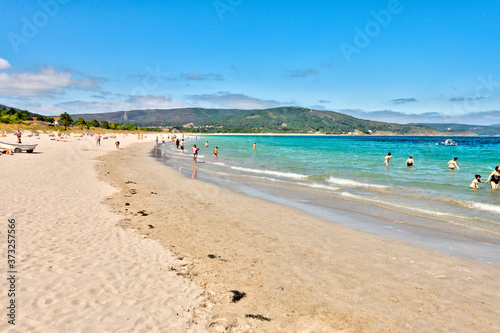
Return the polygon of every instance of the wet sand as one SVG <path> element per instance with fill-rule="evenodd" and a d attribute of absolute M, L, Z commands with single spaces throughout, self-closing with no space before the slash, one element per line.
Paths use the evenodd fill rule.
<path fill-rule="evenodd" d="M 204 307 L 209 309 L 207 327 L 209 331 L 260 332 L 399 332 L 424 331 L 495 332 L 500 330 L 500 267 L 466 260 L 425 249 L 400 241 L 377 236 L 342 226 L 289 207 L 234 193 L 226 189 L 183 176 L 177 171 L 163 165 L 150 156 L 152 144 L 140 144 L 100 157 L 97 169 L 101 178 L 120 190 L 105 201 L 113 211 L 121 216 L 119 225 L 156 240 L 184 263 L 178 267 L 172 266 L 171 271 L 188 278 L 204 289 Z M 242 294 L 243 298 L 233 301 L 233 296 Z"/>

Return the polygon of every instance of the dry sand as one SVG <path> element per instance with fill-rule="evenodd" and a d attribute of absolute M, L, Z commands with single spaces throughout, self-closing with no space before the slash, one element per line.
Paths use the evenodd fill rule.
<path fill-rule="evenodd" d="M 191 279 L 204 288 L 209 301 L 213 303 L 207 323 L 210 331 L 261 332 L 473 332 L 500 332 L 500 267 L 453 257 L 397 241 L 361 232 L 320 219 L 291 208 L 240 195 L 212 185 L 184 177 L 177 171 L 164 166 L 149 156 L 153 146 L 132 146 L 124 152 L 113 152 L 101 158 L 100 177 L 122 190 L 107 200 L 115 212 L 124 215 L 120 225 L 135 230 L 157 241 L 187 263 L 178 273 Z M 246 294 L 237 302 L 232 302 L 233 290 Z"/>
<path fill-rule="evenodd" d="M 171 267 L 180 267 L 179 261 L 154 241 L 116 226 L 121 217 L 113 213 L 103 204 L 104 198 L 116 192 L 111 186 L 97 179 L 94 158 L 114 149 L 114 139 L 102 140 L 101 147 L 96 147 L 94 138 L 70 139 L 65 142 L 51 141 L 46 134 L 39 139 L 23 137 L 23 143 L 39 143 L 34 154 L 20 153 L 13 156 L 0 155 L 2 221 L 0 231 L 0 245 L 3 270 L 0 287 L 0 332 L 13 332 L 205 332 L 204 309 L 200 306 L 202 289 L 171 271 Z M 15 266 L 16 272 L 15 297 L 8 297 L 7 264 L 7 241 L 8 219 L 16 219 L 16 241 Z M 11 299 L 15 299 L 16 309 L 15 326 L 8 323 L 8 306 Z M 125 147 L 138 140 L 134 135 L 124 138 L 120 135 L 117 140 Z M 12 136 L 1 141 L 15 142 Z"/>
<path fill-rule="evenodd" d="M 468 261 L 343 227 L 290 208 L 239 195 L 215 186 L 185 178 L 149 156 L 153 143 L 130 145 L 138 140 L 133 136 L 126 139 L 118 138 L 126 149 L 114 150 L 113 140 L 103 140 L 102 147 L 96 147 L 93 138 L 60 142 L 25 137 L 26 142 L 39 142 L 38 154 L 18 154 L 14 156 L 0 156 L 2 187 L 0 194 L 4 221 L 0 230 L 0 248 L 6 277 L 7 243 L 7 219 L 16 218 L 17 317 L 15 326 L 7 324 L 8 286 L 4 277 L 0 292 L 0 306 L 3 310 L 0 331 L 13 332 L 196 332 L 335 332 L 500 332 L 500 267 Z M 246 294 L 237 302 L 232 302 L 233 290 Z"/>

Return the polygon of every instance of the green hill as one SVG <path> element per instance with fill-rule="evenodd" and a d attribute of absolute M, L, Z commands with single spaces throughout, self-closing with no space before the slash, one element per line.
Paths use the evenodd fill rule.
<path fill-rule="evenodd" d="M 160 110 L 137 110 L 92 114 L 82 114 L 72 115 L 73 120 L 81 117 L 87 121 L 94 119 L 126 124 L 134 124 L 140 126 L 189 127 L 192 131 L 203 133 L 306 133 L 343 134 L 355 132 L 369 134 L 425 135 L 443 135 L 439 131 L 424 125 L 404 125 L 364 120 L 336 112 L 328 111 L 320 111 L 296 107 L 281 107 L 259 110 L 217 109 L 191 108 Z M 453 135 L 465 135 L 473 133 L 457 132 Z"/>

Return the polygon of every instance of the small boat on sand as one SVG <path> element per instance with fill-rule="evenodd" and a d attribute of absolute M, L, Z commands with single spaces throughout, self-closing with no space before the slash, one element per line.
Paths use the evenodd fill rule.
<path fill-rule="evenodd" d="M 25 144 L 11 143 L 1 142 L 0 140 L 0 149 L 6 149 L 14 151 L 14 153 L 22 153 L 20 152 L 25 151 L 28 153 L 32 153 L 35 148 L 36 148 L 37 144 Z"/>
<path fill-rule="evenodd" d="M 456 142 L 451 139 L 446 139 L 448 140 L 445 140 L 442 144 L 446 146 L 456 146 L 457 144 Z"/>

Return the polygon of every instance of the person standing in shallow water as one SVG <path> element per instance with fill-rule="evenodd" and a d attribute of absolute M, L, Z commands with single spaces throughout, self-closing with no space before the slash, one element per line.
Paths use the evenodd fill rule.
<path fill-rule="evenodd" d="M 253 144 L 253 149 L 256 149 L 256 143 Z"/>
<path fill-rule="evenodd" d="M 454 159 L 449 161 L 447 165 L 447 167 L 451 170 L 456 170 L 454 169 L 458 170 L 460 169 L 457 163 L 457 159 L 459 158 L 455 157 L 454 158 Z"/>
<path fill-rule="evenodd" d="M 190 149 L 192 150 L 194 163 L 197 163 L 197 157 L 199 148 L 197 148 L 196 144 Z"/>
<path fill-rule="evenodd" d="M 500 177 L 500 165 L 496 165 L 495 169 L 490 175 L 486 183 L 490 182 L 490 185 L 492 189 L 499 189 Z"/>
<path fill-rule="evenodd" d="M 384 160 L 384 164 L 387 166 L 389 166 L 389 161 L 391 157 L 392 159 L 392 154 L 390 152 L 385 156 Z"/>
<path fill-rule="evenodd" d="M 407 167 L 412 167 L 414 166 L 414 162 L 413 157 L 412 155 L 409 155 L 409 157 L 406 161 Z"/>

